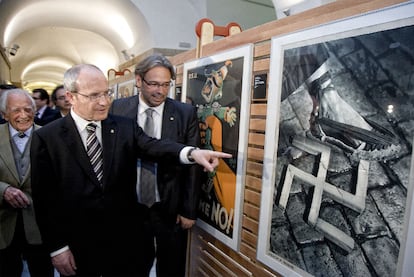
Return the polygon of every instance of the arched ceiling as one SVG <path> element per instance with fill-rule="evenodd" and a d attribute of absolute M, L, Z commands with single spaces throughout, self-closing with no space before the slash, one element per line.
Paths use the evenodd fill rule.
<path fill-rule="evenodd" d="M 50 90 L 62 82 L 62 73 L 75 63 L 91 63 L 97 65 L 105 72 L 110 68 L 115 68 L 124 61 L 121 51 L 126 49 L 130 51 L 143 51 L 150 48 L 152 40 L 148 26 L 139 10 L 131 1 L 123 0 L 92 0 L 84 1 L 62 0 L 2 0 L 0 4 L 0 23 L 4 32 L 0 43 L 5 47 L 11 47 L 14 43 L 20 46 L 15 56 L 9 55 L 9 59 L 12 64 L 11 76 L 13 80 L 21 80 L 23 87 L 29 90 L 36 87 L 43 87 Z M 146 34 L 144 38 L 141 34 Z"/>

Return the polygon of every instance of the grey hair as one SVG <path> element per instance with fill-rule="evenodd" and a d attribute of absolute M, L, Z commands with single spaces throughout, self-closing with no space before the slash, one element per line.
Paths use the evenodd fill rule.
<path fill-rule="evenodd" d="M 168 69 L 171 75 L 171 80 L 175 80 L 176 76 L 175 69 L 171 63 L 166 57 L 161 54 L 152 54 L 141 61 L 136 65 L 135 70 L 135 75 L 139 75 L 142 78 L 144 78 L 145 74 L 150 70 L 155 67 L 156 67 L 160 66 Z"/>
<path fill-rule="evenodd" d="M 93 69 L 102 72 L 97 66 L 90 64 L 79 64 L 73 66 L 67 70 L 64 74 L 63 81 L 63 86 L 65 90 L 65 91 L 76 92 L 77 92 L 79 88 L 78 85 L 77 81 L 80 73 L 83 69 Z"/>
<path fill-rule="evenodd" d="M 21 95 L 26 96 L 29 100 L 33 111 L 36 111 L 36 106 L 34 101 L 30 93 L 23 89 L 17 88 L 15 89 L 10 89 L 3 91 L 1 96 L 0 99 L 0 111 L 2 114 L 6 114 L 7 110 L 7 100 L 9 95 Z"/>

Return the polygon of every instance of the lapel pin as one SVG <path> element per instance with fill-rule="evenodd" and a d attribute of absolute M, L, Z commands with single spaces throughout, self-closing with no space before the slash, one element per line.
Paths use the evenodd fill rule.
<path fill-rule="evenodd" d="M 114 129 L 111 129 L 110 132 L 112 135 L 114 133 Z"/>
<path fill-rule="evenodd" d="M 170 117 L 170 121 L 173 121 L 174 119 L 174 117 Z"/>

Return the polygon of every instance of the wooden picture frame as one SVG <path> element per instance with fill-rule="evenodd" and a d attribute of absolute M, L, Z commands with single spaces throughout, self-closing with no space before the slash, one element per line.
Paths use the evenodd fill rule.
<path fill-rule="evenodd" d="M 112 83 L 112 84 L 110 83 L 109 87 L 112 92 L 111 99 L 112 102 L 114 100 L 117 99 L 117 95 L 118 85 L 117 83 Z"/>
<path fill-rule="evenodd" d="M 413 175 L 412 154 L 414 122 L 414 98 L 412 78 L 414 71 L 411 61 L 414 57 L 414 2 L 405 3 L 297 32 L 272 38 L 262 187 L 257 259 L 284 276 L 406 276 L 414 271 L 414 267 L 407 253 L 413 253 L 413 216 L 411 212 L 414 208 L 412 199 Z"/>
<path fill-rule="evenodd" d="M 132 79 L 122 82 L 118 84 L 117 93 L 117 99 L 122 98 L 126 98 L 137 94 L 137 89 L 135 85 L 135 78 L 132 78 Z"/>
<path fill-rule="evenodd" d="M 251 87 L 253 46 L 248 45 L 189 62 L 184 63 L 182 95 L 182 102 L 191 103 L 197 107 L 203 148 L 216 150 L 230 153 L 234 156 L 230 159 L 221 160 L 216 172 L 207 176 L 202 184 L 202 190 L 200 202 L 200 215 L 197 222 L 199 226 L 237 252 L 239 248 L 242 213 L 242 207 L 244 191 L 244 179 L 246 168 L 246 160 Z"/>

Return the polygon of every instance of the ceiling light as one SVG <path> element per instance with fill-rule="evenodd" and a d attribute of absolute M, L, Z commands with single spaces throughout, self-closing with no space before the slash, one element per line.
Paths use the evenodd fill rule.
<path fill-rule="evenodd" d="M 5 47 L 4 49 L 6 52 L 7 53 L 12 56 L 15 56 L 17 52 L 20 47 L 18 44 L 13 44 L 13 46 L 11 47 Z"/>
<path fill-rule="evenodd" d="M 11 56 L 15 56 L 17 52 L 20 47 L 18 44 L 13 44 L 13 46 L 9 49 L 9 53 Z"/>

